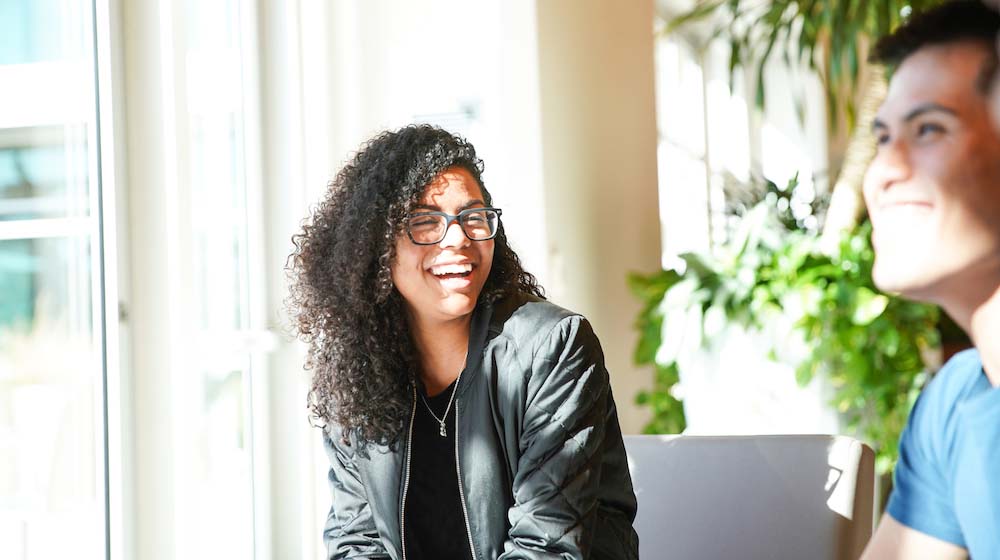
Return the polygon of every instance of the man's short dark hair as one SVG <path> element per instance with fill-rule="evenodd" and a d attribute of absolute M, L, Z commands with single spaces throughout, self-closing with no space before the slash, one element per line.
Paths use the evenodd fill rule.
<path fill-rule="evenodd" d="M 907 21 L 892 33 L 880 39 L 871 52 L 870 60 L 893 68 L 898 66 L 908 57 L 924 47 L 967 41 L 982 42 L 989 53 L 979 77 L 977 87 L 984 93 L 988 92 L 998 68 L 998 56 L 995 46 L 1000 27 L 1000 13 L 983 4 L 981 0 L 953 0 L 913 14 Z"/>

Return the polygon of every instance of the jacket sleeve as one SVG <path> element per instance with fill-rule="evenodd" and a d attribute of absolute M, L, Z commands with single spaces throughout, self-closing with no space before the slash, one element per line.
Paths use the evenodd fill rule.
<path fill-rule="evenodd" d="M 323 538 L 329 560 L 336 560 L 352 558 L 389 558 L 377 531 L 373 516 L 359 472 L 352 458 L 342 449 L 340 441 L 333 441 L 340 436 L 331 437 L 327 430 L 323 430 L 323 443 L 330 462 L 328 477 L 332 500 L 323 533 Z"/>
<path fill-rule="evenodd" d="M 526 401 L 519 440 L 520 454 L 513 480 L 514 505 L 508 512 L 510 527 L 501 560 L 546 558 L 589 559 L 597 511 L 606 415 L 608 411 L 609 379 L 599 343 L 588 322 L 581 316 L 571 316 L 560 321 L 535 349 L 525 393 Z"/>

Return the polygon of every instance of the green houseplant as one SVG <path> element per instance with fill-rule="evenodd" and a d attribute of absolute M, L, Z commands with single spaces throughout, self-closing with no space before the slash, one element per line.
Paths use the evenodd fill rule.
<path fill-rule="evenodd" d="M 745 71 L 756 78 L 755 105 L 766 107 L 765 65 L 807 66 L 820 78 L 825 92 L 829 137 L 846 136 L 844 152 L 830 162 L 832 194 L 822 231 L 804 229 L 775 204 L 774 196 L 789 196 L 795 185 L 780 189 L 770 184 L 771 201 L 761 199 L 746 209 L 743 232 L 735 240 L 706 254 L 683 254 L 684 268 L 628 278 L 632 290 L 644 305 L 636 323 L 640 333 L 634 360 L 655 366 L 654 389 L 639 394 L 637 402 L 652 409 L 653 418 L 645 430 L 655 433 L 677 433 L 685 426 L 677 358 L 664 336 L 674 322 L 693 314 L 702 324 L 702 342 L 711 343 L 711 318 L 720 318 L 754 329 L 777 315 L 791 316 L 808 346 L 808 356 L 796 365 L 796 380 L 803 385 L 821 374 L 834 386 L 832 405 L 842 414 L 848 428 L 876 448 L 878 471 L 884 474 L 894 466 L 898 438 L 913 402 L 927 378 L 929 350 L 940 346 L 939 313 L 936 307 L 909 302 L 878 292 L 870 279 L 873 256 L 860 195 L 861 179 L 875 148 L 867 126 L 855 126 L 870 121 L 885 95 L 885 69 L 865 64 L 869 45 L 899 25 L 910 12 L 936 4 L 942 0 L 697 0 L 693 8 L 669 20 L 663 32 L 670 35 L 698 23 L 711 25 L 708 37 L 729 42 L 729 73 Z"/>
<path fill-rule="evenodd" d="M 755 103 L 760 108 L 766 104 L 765 66 L 776 59 L 787 66 L 805 65 L 819 77 L 824 87 L 831 135 L 843 125 L 849 138 L 841 161 L 834 162 L 832 205 L 825 232 L 827 239 L 835 242 L 841 233 L 856 226 L 863 215 L 860 193 L 861 178 L 873 153 L 874 144 L 868 126 L 884 97 L 886 89 L 884 69 L 866 64 L 867 51 L 871 44 L 897 27 L 910 12 L 938 4 L 941 0 L 731 0 L 697 0 L 693 8 L 671 19 L 664 28 L 664 34 L 675 33 L 697 22 L 710 22 L 713 27 L 707 36 L 728 41 L 730 48 L 730 73 L 743 69 L 756 77 Z"/>
<path fill-rule="evenodd" d="M 879 293 L 871 278 L 873 255 L 867 222 L 844 236 L 835 252 L 821 252 L 817 231 L 805 229 L 773 195 L 751 205 L 742 216 L 740 229 L 733 241 L 711 254 L 686 254 L 681 256 L 686 266 L 683 271 L 666 270 L 647 276 L 633 274 L 628 278 L 632 291 L 644 304 L 636 324 L 640 334 L 634 357 L 637 363 L 655 366 L 654 389 L 638 394 L 637 403 L 650 407 L 654 416 L 645 429 L 650 433 L 677 433 L 685 427 L 683 403 L 677 390 L 679 381 L 678 356 L 668 333 L 678 332 L 671 322 L 689 321 L 693 313 L 701 327 L 700 341 L 711 344 L 713 316 L 755 330 L 780 315 L 791 318 L 806 343 L 809 354 L 796 366 L 796 381 L 804 386 L 817 376 L 824 376 L 833 388 L 832 406 L 842 415 L 849 430 L 876 448 L 878 472 L 887 473 L 895 463 L 898 439 L 910 409 L 927 378 L 928 365 L 925 355 L 939 345 L 938 308 Z M 780 190 L 771 184 L 768 191 L 785 195 L 795 187 L 794 183 Z"/>

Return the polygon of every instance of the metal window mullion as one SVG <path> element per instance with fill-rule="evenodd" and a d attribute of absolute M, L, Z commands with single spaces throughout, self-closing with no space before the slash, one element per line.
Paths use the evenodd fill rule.
<path fill-rule="evenodd" d="M 92 46 L 91 71 L 94 87 L 92 93 L 92 126 L 88 126 L 86 132 L 88 145 L 87 156 L 88 168 L 87 181 L 89 200 L 87 215 L 91 217 L 91 231 L 88 236 L 91 267 L 91 319 L 96 350 L 96 359 L 100 372 L 95 398 L 96 421 L 99 426 L 98 437 L 94 440 L 100 444 L 99 464 L 96 470 L 98 494 L 103 503 L 102 536 L 105 558 L 111 560 L 111 533 L 110 470 L 108 388 L 108 353 L 105 278 L 106 278 L 104 237 L 101 144 L 102 137 L 100 100 L 101 96 L 101 82 L 99 49 L 97 0 L 93 0 L 89 3 L 90 27 L 90 42 Z"/>
<path fill-rule="evenodd" d="M 95 319 L 100 320 L 100 347 L 103 369 L 102 379 L 104 470 L 102 474 L 105 505 L 105 519 L 104 536 L 107 560 L 121 560 L 134 557 L 134 507 L 126 496 L 132 496 L 131 475 L 134 464 L 130 442 L 133 419 L 129 413 L 131 402 L 122 396 L 129 394 L 129 383 L 121 368 L 121 350 L 119 303 L 123 297 L 119 289 L 119 263 L 121 244 L 117 231 L 127 204 L 118 205 L 120 193 L 115 180 L 124 175 L 119 168 L 120 161 L 117 157 L 125 135 L 118 132 L 124 119 L 119 101 L 123 78 L 120 17 L 121 13 L 119 0 L 93 0 L 91 4 L 94 48 L 93 67 L 96 86 L 94 100 L 96 113 L 93 149 L 97 166 L 92 214 L 95 218 L 94 258 L 99 264 L 99 281 L 95 287 L 99 292 L 99 306 L 94 309 Z"/>

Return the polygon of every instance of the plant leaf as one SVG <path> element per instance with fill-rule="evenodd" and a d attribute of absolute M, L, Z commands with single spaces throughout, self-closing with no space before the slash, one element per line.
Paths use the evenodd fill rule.
<path fill-rule="evenodd" d="M 694 22 L 705 19 L 710 16 L 726 3 L 722 0 L 713 0 L 709 1 L 700 1 L 693 9 L 679 16 L 668 21 L 662 32 L 666 35 L 674 33 L 679 28 Z"/>
<path fill-rule="evenodd" d="M 884 295 L 878 294 L 865 287 L 858 287 L 856 295 L 856 306 L 852 318 L 852 322 L 856 325 L 863 326 L 868 325 L 875 319 L 881 315 L 888 305 L 889 299 Z"/>

